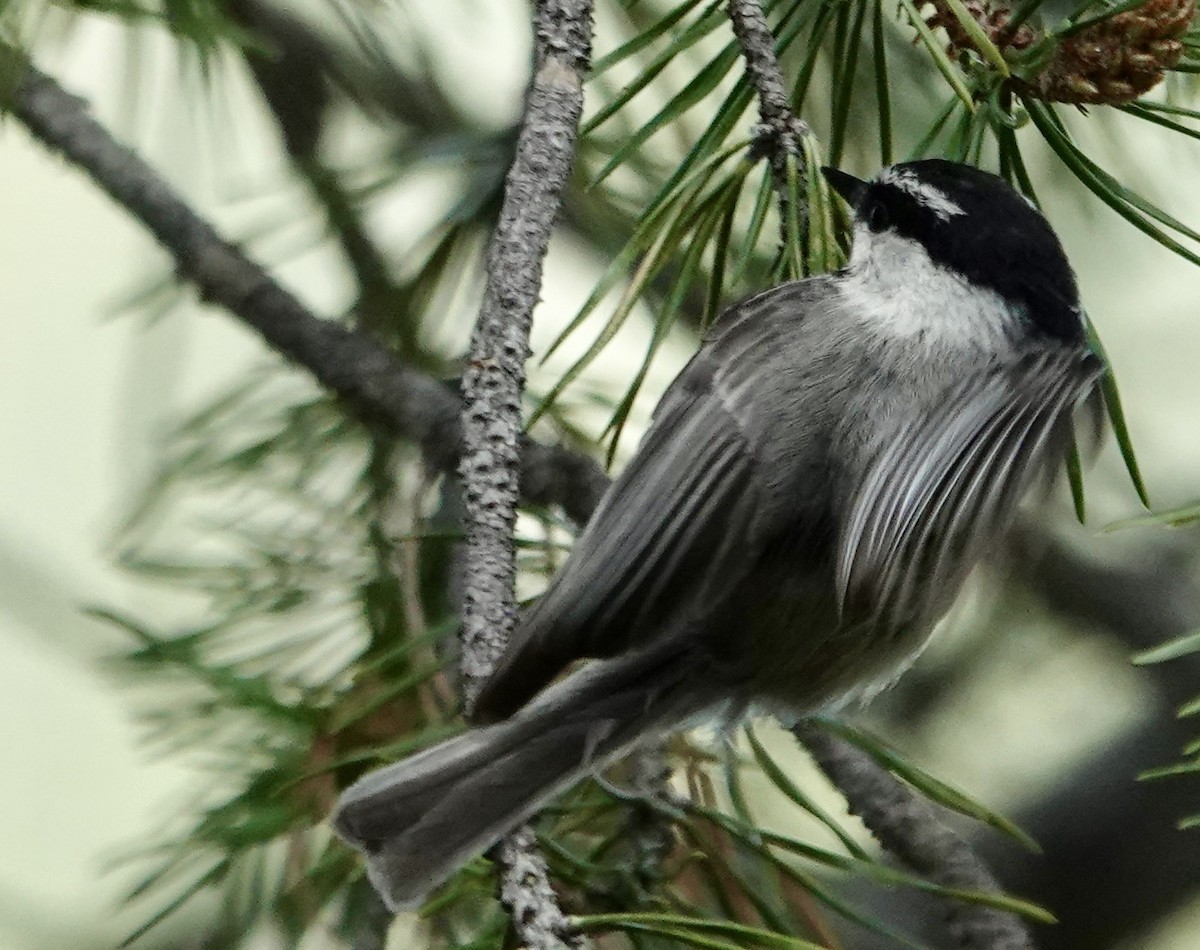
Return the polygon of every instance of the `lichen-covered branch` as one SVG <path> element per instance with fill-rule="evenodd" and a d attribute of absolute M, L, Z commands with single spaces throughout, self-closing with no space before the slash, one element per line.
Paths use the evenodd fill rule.
<path fill-rule="evenodd" d="M 542 264 L 573 158 L 578 123 L 582 110 L 582 82 L 590 54 L 590 3 L 585 0 L 541 0 L 537 6 L 537 61 L 499 219 L 487 256 L 487 282 L 464 373 L 463 452 L 460 469 L 467 497 L 467 532 L 466 595 L 463 620 L 463 673 L 469 702 L 504 650 L 515 615 L 512 587 L 515 574 L 512 532 L 517 502 L 522 423 L 520 412 L 532 311 L 540 295 Z"/>
<path fill-rule="evenodd" d="M 28 63 L 21 52 L 0 43 L 0 72 L 22 78 L 11 87 L 8 101 L 0 103 L 41 142 L 81 170 L 150 231 L 175 260 L 179 276 L 194 283 L 205 301 L 221 306 L 259 333 L 265 342 L 288 360 L 310 371 L 319 382 L 342 399 L 365 422 L 389 436 L 407 439 L 419 444 L 432 468 L 449 473 L 455 469 L 462 445 L 458 395 L 441 381 L 406 366 L 370 335 L 318 317 L 194 211 L 166 181 L 136 153 L 120 143 L 90 115 L 87 104 Z M 521 443 L 521 490 L 523 502 L 536 505 L 560 505 L 578 524 L 586 520 L 608 482 L 597 462 L 564 446 L 547 446 L 525 438 Z"/>
<path fill-rule="evenodd" d="M 967 843 L 941 821 L 930 802 L 915 793 L 858 748 L 811 725 L 802 723 L 792 730 L 831 782 L 845 795 L 850 811 L 858 816 L 881 845 L 917 873 L 942 886 L 999 894 L 1002 888 Z M 960 900 L 946 900 L 946 922 L 957 945 L 967 950 L 1030 950 L 1034 947 L 1028 928 L 1016 914 Z"/>
<path fill-rule="evenodd" d="M 775 48 L 775 38 L 767 22 L 759 0 L 728 0 L 728 14 L 746 64 L 746 74 L 758 97 L 760 123 L 756 130 L 756 149 L 770 161 L 785 222 L 789 214 L 804 210 L 789 208 L 787 173 L 788 157 L 801 162 L 801 139 L 810 134 L 809 126 L 792 111 Z"/>
<path fill-rule="evenodd" d="M 466 539 L 461 668 L 468 709 L 505 648 L 516 616 L 514 524 L 518 499 L 522 434 L 521 404 L 532 312 L 540 293 L 543 262 L 575 153 L 575 145 L 583 103 L 583 80 L 591 58 L 592 0 L 539 0 L 535 6 L 536 60 L 499 218 L 487 255 L 487 282 L 464 373 L 463 452 L 460 468 L 466 499 Z M 501 865 L 500 898 L 509 911 L 521 943 L 530 947 L 556 947 L 578 943 L 546 877 L 546 868 L 529 828 L 520 828 L 501 842 L 493 853 Z"/>

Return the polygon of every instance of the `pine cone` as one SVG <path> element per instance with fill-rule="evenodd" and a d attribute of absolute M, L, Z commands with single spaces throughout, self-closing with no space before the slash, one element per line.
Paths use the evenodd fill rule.
<path fill-rule="evenodd" d="M 1116 104 L 1132 101 L 1158 84 L 1166 72 L 1178 62 L 1184 49 L 1180 39 L 1190 25 L 1196 11 L 1196 0 L 1149 0 L 1144 5 L 1095 24 L 1065 40 L 1047 67 L 1031 81 L 1031 87 L 1039 98 L 1080 104 L 1091 103 Z"/>
<path fill-rule="evenodd" d="M 1002 50 L 1009 48 L 1019 50 L 1025 49 L 1037 39 L 1037 33 L 1027 24 L 1023 24 L 1014 31 L 1007 29 L 1011 11 L 1004 7 L 993 8 L 987 0 L 964 0 L 963 5 L 980 26 L 993 44 Z M 931 0 L 932 12 L 925 20 L 931 28 L 942 27 L 949 37 L 949 50 L 953 55 L 975 47 L 972 39 L 953 12 L 945 3 Z"/>
<path fill-rule="evenodd" d="M 1101 21 L 1064 40 L 1048 64 L 1024 86 L 1029 93 L 1041 99 L 1081 104 L 1119 104 L 1134 100 L 1159 83 L 1182 56 L 1183 46 L 1180 40 L 1196 13 L 1196 0 L 1148 0 L 1144 5 Z M 987 0 L 964 0 L 964 6 L 998 48 L 1025 49 L 1037 41 L 1037 32 L 1025 23 L 1013 32 L 1006 27 L 1011 14 L 1007 7 L 995 7 Z M 944 28 L 949 39 L 949 53 L 957 54 L 975 47 L 969 35 L 945 2 L 931 0 L 932 14 L 926 19 L 930 26 Z"/>

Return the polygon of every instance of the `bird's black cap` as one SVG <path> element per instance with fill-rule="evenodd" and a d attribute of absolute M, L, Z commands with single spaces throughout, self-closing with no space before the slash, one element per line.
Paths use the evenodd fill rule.
<path fill-rule="evenodd" d="M 873 230 L 893 230 L 920 243 L 934 261 L 960 275 L 973 284 L 991 289 L 1017 307 L 1038 330 L 1067 342 L 1081 342 L 1084 336 L 1077 284 L 1059 240 L 1040 211 L 1000 177 L 965 164 L 938 159 L 927 159 L 892 165 L 865 184 L 835 169 L 822 169 L 832 186 L 855 207 L 855 216 Z"/>

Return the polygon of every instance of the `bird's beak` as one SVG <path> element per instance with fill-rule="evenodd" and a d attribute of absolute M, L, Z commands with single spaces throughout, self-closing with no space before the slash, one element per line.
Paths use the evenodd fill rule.
<path fill-rule="evenodd" d="M 866 182 L 835 168 L 825 166 L 820 169 L 832 187 L 851 207 L 857 207 L 868 186 Z"/>

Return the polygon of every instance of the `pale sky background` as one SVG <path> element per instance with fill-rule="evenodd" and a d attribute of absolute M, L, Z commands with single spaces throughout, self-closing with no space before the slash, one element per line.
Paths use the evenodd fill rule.
<path fill-rule="evenodd" d="M 0 946 L 11 950 L 106 946 L 128 921 L 114 917 L 118 879 L 101 874 L 106 861 L 153 830 L 187 787 L 188 773 L 170 761 L 152 761 L 139 751 L 128 700 L 96 662 L 117 643 L 111 631 L 80 613 L 88 603 L 143 605 L 147 602 L 112 567 L 105 548 L 121 515 L 152 467 L 157 439 L 171 419 L 251 368 L 262 351 L 229 317 L 191 305 L 148 328 L 137 316 L 109 317 L 113 304 L 160 270 L 165 258 L 127 217 L 80 175 L 45 153 L 10 119 L 0 129 L 0 603 Z M 1043 194 L 1081 280 L 1084 298 L 1116 366 L 1136 446 L 1156 504 L 1167 506 L 1200 498 L 1200 270 L 1164 251 L 1072 185 L 1069 192 L 1052 192 L 1052 178 L 1042 174 Z M 131 128 L 107 79 L 109 45 L 103 35 L 43 63 L 71 86 L 94 97 L 101 117 L 141 147 L 227 229 L 262 210 L 224 195 L 206 155 L 193 149 L 195 127 L 183 104 L 148 103 L 141 127 Z M 1187 222 L 1200 223 L 1200 143 L 1171 141 L 1130 120 L 1119 124 L 1120 162 L 1107 163 L 1123 179 L 1130 168 L 1158 183 L 1148 192 Z M 559 241 L 552 254 L 535 343 L 543 346 L 587 290 L 579 253 Z M 334 312 L 347 286 L 329 255 L 313 254 L 290 265 L 281 275 L 321 314 Z M 1089 478 L 1094 527 L 1136 511 L 1134 500 L 1109 448 Z M 953 777 L 998 805 L 1017 765 L 990 747 Z M 248 119 L 234 146 L 247 156 L 256 155 L 255 136 L 263 134 L 249 102 L 230 106 Z M 643 401 L 647 407 L 684 352 L 669 351 Z M 1167 931 L 1152 943 L 1156 950 L 1184 950 L 1186 938 Z M 1007 728 L 1022 715 L 1020 694 L 1013 694 Z M 1063 683 L 1064 704 L 1082 684 Z M 374 223 L 382 229 L 402 226 L 385 218 Z M 599 373 L 620 371 L 618 358 Z"/>

